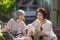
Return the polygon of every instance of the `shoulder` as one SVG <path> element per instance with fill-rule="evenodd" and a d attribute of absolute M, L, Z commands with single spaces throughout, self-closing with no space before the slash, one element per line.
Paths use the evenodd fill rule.
<path fill-rule="evenodd" d="M 39 22 L 39 19 L 34 20 L 36 21 L 32 21 L 35 22 Z"/>
<path fill-rule="evenodd" d="M 11 21 L 15 19 L 11 18 L 10 21 L 11 19 Z"/>
<path fill-rule="evenodd" d="M 52 25 L 52 22 L 51 21 L 46 19 L 46 21 L 47 23 Z"/>
<path fill-rule="evenodd" d="M 37 19 L 35 19 L 32 23 L 33 25 L 38 24 L 39 20 Z"/>
<path fill-rule="evenodd" d="M 37 27 L 35 26 L 39 25 L 39 20 L 37 18 L 36 20 L 32 22 L 32 26 L 33 26 Z"/>
<path fill-rule="evenodd" d="M 21 23 L 25 24 L 25 22 L 23 20 Z"/>
<path fill-rule="evenodd" d="M 15 20 L 12 18 L 7 22 L 11 22 Z"/>
<path fill-rule="evenodd" d="M 22 20 L 22 25 L 26 26 L 25 22 L 23 21 Z"/>

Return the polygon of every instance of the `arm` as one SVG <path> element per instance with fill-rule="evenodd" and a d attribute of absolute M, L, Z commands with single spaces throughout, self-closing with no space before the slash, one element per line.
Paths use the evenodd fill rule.
<path fill-rule="evenodd" d="M 3 32 L 9 32 L 9 29 L 5 27 L 5 28 L 2 29 Z"/>
<path fill-rule="evenodd" d="M 23 36 L 27 36 L 27 27 L 25 23 L 23 21 L 22 25 L 23 29 Z"/>
<path fill-rule="evenodd" d="M 5 28 L 4 27 L 3 32 L 9 32 L 11 28 L 11 25 L 12 19 L 10 19 L 7 24 Z"/>
<path fill-rule="evenodd" d="M 37 27 L 39 21 L 37 18 L 34 22 L 27 26 L 30 28 L 28 30 L 30 31 L 28 31 L 31 36 L 32 35 L 38 32 L 35 32 L 35 27 Z M 37 28 L 37 29 L 38 29 L 39 28 Z M 32 34 L 30 34 L 30 33 L 31 33 Z"/>
<path fill-rule="evenodd" d="M 33 35 L 33 31 L 30 31 L 29 34 L 29 36 L 32 36 Z"/>
<path fill-rule="evenodd" d="M 49 36 L 45 33 L 41 31 L 39 31 L 39 35 L 45 37 Z"/>
<path fill-rule="evenodd" d="M 32 36 L 34 34 L 34 30 L 35 28 L 31 25 L 33 24 L 29 24 L 27 30 L 28 28 L 28 36 Z"/>

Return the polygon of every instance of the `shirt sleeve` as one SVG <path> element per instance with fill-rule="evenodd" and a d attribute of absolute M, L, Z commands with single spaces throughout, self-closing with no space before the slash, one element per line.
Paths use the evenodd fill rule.
<path fill-rule="evenodd" d="M 39 24 L 39 22 L 37 18 L 33 23 L 32 21 L 32 26 L 35 27 Z"/>
<path fill-rule="evenodd" d="M 45 34 L 49 35 L 53 33 L 52 24 L 51 22 L 47 24 L 47 27 L 45 31 Z"/>
<path fill-rule="evenodd" d="M 29 32 L 33 31 L 34 34 L 35 29 L 38 29 L 35 27 L 38 27 L 36 26 L 40 24 L 38 23 L 39 21 L 37 18 L 35 21 L 30 24 L 28 24 L 28 34 L 29 36 Z"/>
<path fill-rule="evenodd" d="M 32 24 L 28 24 L 28 36 L 30 32 L 33 31 L 34 32 L 35 31 L 35 27 L 32 26 Z"/>
<path fill-rule="evenodd" d="M 22 25 L 23 27 L 22 31 L 23 29 L 23 33 L 26 33 L 26 25 L 23 21 Z"/>
<path fill-rule="evenodd" d="M 13 19 L 10 19 L 7 24 L 8 25 L 6 25 L 8 29 L 11 29 Z"/>
<path fill-rule="evenodd" d="M 30 24 L 26 25 L 28 26 L 28 34 L 30 31 L 34 31 L 37 24 L 36 22 L 38 21 L 36 20 Z"/>

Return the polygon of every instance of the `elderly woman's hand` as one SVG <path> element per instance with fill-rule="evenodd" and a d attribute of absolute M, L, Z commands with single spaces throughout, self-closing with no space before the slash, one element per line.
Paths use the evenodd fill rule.
<path fill-rule="evenodd" d="M 9 32 L 9 29 L 7 28 L 3 28 L 2 31 L 5 32 Z"/>

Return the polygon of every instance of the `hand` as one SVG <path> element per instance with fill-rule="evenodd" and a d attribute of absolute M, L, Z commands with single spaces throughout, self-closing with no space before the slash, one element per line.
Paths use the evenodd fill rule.
<path fill-rule="evenodd" d="M 28 36 L 28 34 L 23 34 L 23 36 Z"/>
<path fill-rule="evenodd" d="M 39 33 L 42 33 L 41 29 L 40 31 L 39 29 Z"/>
<path fill-rule="evenodd" d="M 30 31 L 29 34 L 29 36 L 32 36 L 33 35 L 33 31 Z"/>
<path fill-rule="evenodd" d="M 9 32 L 9 29 L 7 28 L 3 28 L 2 31 L 5 32 Z"/>
<path fill-rule="evenodd" d="M 41 31 L 39 31 L 39 35 L 42 36 L 47 37 L 48 35 Z"/>
<path fill-rule="evenodd" d="M 37 30 L 33 33 L 35 34 L 39 34 L 39 31 Z"/>

